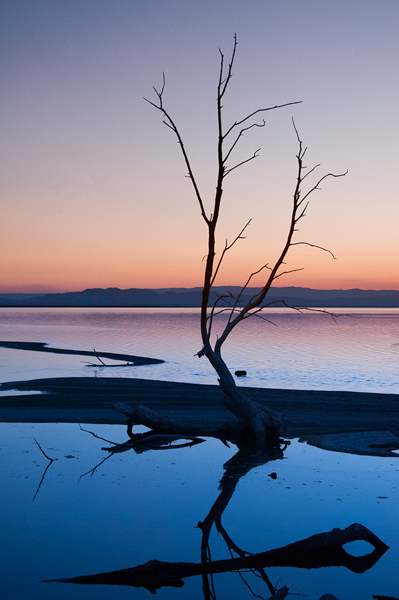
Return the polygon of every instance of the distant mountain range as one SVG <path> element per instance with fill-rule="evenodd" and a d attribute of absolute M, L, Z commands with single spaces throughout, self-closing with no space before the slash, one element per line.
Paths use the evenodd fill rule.
<path fill-rule="evenodd" d="M 116 288 L 95 288 L 77 292 L 38 294 L 0 294 L 0 307 L 178 307 L 199 307 L 201 302 L 201 294 L 202 288 L 180 288 L 142 289 L 134 288 L 123 290 Z M 326 308 L 399 308 L 399 290 L 385 290 L 381 291 L 353 289 L 349 290 L 320 290 L 297 287 L 270 288 L 267 303 L 273 302 L 272 308 L 279 306 L 283 306 L 283 302 L 295 307 Z M 218 295 L 223 294 L 229 291 L 233 294 L 237 294 L 241 288 L 235 286 L 214 287 L 208 304 L 213 305 Z M 242 296 L 242 303 L 244 303 L 261 289 L 259 288 L 248 288 Z"/>

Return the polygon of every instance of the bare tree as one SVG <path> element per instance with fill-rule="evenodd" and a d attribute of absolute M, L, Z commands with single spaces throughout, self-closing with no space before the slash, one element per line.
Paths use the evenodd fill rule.
<path fill-rule="evenodd" d="M 273 266 L 265 264 L 251 274 L 237 296 L 230 293 L 220 295 L 212 307 L 208 307 L 212 288 L 226 254 L 238 240 L 242 238 L 249 221 L 243 228 L 231 244 L 226 243 L 219 259 L 216 258 L 216 233 L 221 211 L 223 192 L 223 185 L 225 178 L 238 168 L 258 157 L 260 148 L 245 159 L 228 166 L 244 133 L 251 129 L 264 126 L 266 121 L 257 122 L 256 119 L 264 112 L 300 103 L 291 102 L 266 108 L 257 109 L 227 126 L 223 125 L 223 100 L 230 84 L 237 47 L 237 39 L 234 35 L 234 44 L 229 64 L 225 65 L 225 57 L 220 50 L 220 68 L 217 89 L 217 116 L 218 132 L 217 155 L 217 175 L 216 190 L 211 211 L 206 211 L 204 199 L 201 193 L 179 129 L 164 105 L 165 75 L 160 91 L 153 87 L 157 97 L 155 102 L 145 99 L 153 106 L 162 113 L 164 124 L 173 131 L 177 138 L 199 206 L 201 215 L 207 226 L 208 232 L 208 246 L 202 295 L 201 314 L 201 332 L 203 348 L 197 353 L 199 357 L 206 356 L 217 373 L 220 386 L 223 392 L 225 405 L 238 419 L 237 431 L 240 430 L 240 437 L 244 443 L 261 447 L 278 442 L 280 429 L 282 424 L 280 415 L 262 405 L 247 399 L 238 387 L 221 354 L 222 346 L 233 329 L 242 321 L 252 316 L 257 315 L 266 307 L 277 302 L 267 303 L 267 295 L 273 282 L 286 273 L 282 270 L 289 249 L 293 246 L 303 244 L 329 252 L 325 249 L 308 242 L 293 240 L 298 224 L 305 215 L 308 207 L 310 194 L 319 188 L 320 182 L 329 177 L 339 177 L 343 175 L 326 174 L 316 181 L 306 192 L 302 193 L 302 183 L 319 165 L 307 170 L 303 163 L 306 150 L 293 123 L 299 147 L 297 155 L 297 177 L 294 190 L 292 210 L 287 236 L 279 256 Z M 244 293 L 254 276 L 262 272 L 266 273 L 263 286 L 249 301 L 243 302 Z M 211 337 L 215 315 L 228 311 L 228 319 L 223 331 L 213 343 Z"/>

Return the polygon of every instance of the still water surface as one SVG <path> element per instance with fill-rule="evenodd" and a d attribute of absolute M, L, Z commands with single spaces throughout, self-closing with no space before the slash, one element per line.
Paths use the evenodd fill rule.
<path fill-rule="evenodd" d="M 212 439 L 191 448 L 136 453 L 132 450 L 112 456 L 100 465 L 108 453 L 101 449 L 110 445 L 80 430 L 78 424 L 0 424 L 1 493 L 0 498 L 2 533 L 0 537 L 2 597 L 7 600 L 38 599 L 66 600 L 73 599 L 120 600 L 129 598 L 148 600 L 153 596 L 146 589 L 103 585 L 81 585 L 62 583 L 39 583 L 44 579 L 66 578 L 128 568 L 155 559 L 172 562 L 200 562 L 201 531 L 195 526 L 205 518 L 219 494 L 218 484 L 223 474 L 223 465 L 236 451 Z M 294 441 L 284 453 L 284 458 L 256 467 L 240 479 L 221 520 L 226 532 L 238 547 L 252 553 L 273 549 L 337 527 L 343 528 L 358 521 L 379 536 L 390 548 L 374 566 L 361 575 L 342 567 L 313 569 L 283 568 L 265 568 L 266 573 L 274 587 L 288 586 L 291 593 L 314 600 L 330 592 L 341 600 L 372 600 L 372 594 L 398 597 L 399 585 L 397 572 L 399 528 L 399 459 L 379 458 L 327 452 Z M 245 583 L 237 573 L 215 575 L 216 599 L 221 600 L 246 600 L 254 597 L 246 584 L 260 597 L 270 598 L 264 580 L 244 572 Z M 186 579 L 183 588 L 164 587 L 156 592 L 160 600 L 201 600 L 203 596 L 200 576 Z M 126 441 L 125 427 L 86 425 L 87 429 L 111 441 Z M 210 546 L 213 560 L 231 558 L 222 537 L 212 532 Z M 38 492 L 38 486 L 48 463 L 33 439 L 38 440 L 46 454 L 56 460 L 49 466 Z M 348 551 L 363 555 L 373 549 L 353 546 Z"/>
<path fill-rule="evenodd" d="M 2 598 L 16 600 L 28 598 L 121 600 L 129 598 L 144 600 L 153 596 L 143 588 L 39 582 L 43 579 L 64 578 L 128 568 L 152 560 L 200 562 L 201 531 L 195 526 L 207 516 L 218 495 L 224 465 L 236 452 L 214 439 L 190 448 L 116 454 L 103 463 L 109 444 L 80 430 L 77 424 L 0 424 L 0 429 L 0 512 L 3 532 L 0 537 Z M 398 458 L 378 458 L 328 452 L 293 441 L 284 453 L 284 458 L 256 467 L 240 479 L 221 520 L 230 538 L 241 548 L 252 553 L 261 552 L 359 521 L 391 548 L 365 574 L 355 574 L 341 566 L 318 569 L 266 568 L 266 572 L 273 586 L 287 585 L 292 593 L 316 600 L 328 591 L 341 600 L 372 600 L 372 594 L 399 597 L 399 583 L 397 574 L 399 529 Z M 164 359 L 165 364 L 107 369 L 85 367 L 85 357 L 0 349 L 0 382 L 62 376 L 133 377 L 215 384 L 215 376 L 205 361 L 193 356 L 200 348 L 197 309 L 0 309 L 0 340 L 42 342 L 60 348 L 126 353 Z M 267 314 L 275 326 L 258 319 L 242 324 L 226 346 L 225 356 L 231 369 L 247 369 L 245 385 L 299 389 L 327 389 L 398 393 L 399 310 L 351 311 L 348 317 L 342 309 L 337 323 L 321 314 L 300 315 L 279 311 Z M 271 596 L 263 580 L 248 574 L 244 582 L 236 572 L 214 576 L 217 600 L 241 600 Z M 156 593 L 161 600 L 202 600 L 201 578 L 192 576 L 181 589 L 165 587 Z M 98 435 L 118 443 L 127 440 L 123 426 L 84 425 Z M 213 532 L 210 542 L 213 560 L 230 557 L 224 539 Z M 35 438 L 53 461 L 38 488 L 48 462 L 35 443 Z M 371 550 L 354 546 L 350 552 L 364 554 Z"/>
<path fill-rule="evenodd" d="M 231 370 L 244 369 L 249 373 L 244 382 L 247 386 L 299 389 L 319 389 L 399 393 L 399 309 L 387 309 L 334 310 L 339 316 L 336 321 L 326 315 L 315 313 L 300 314 L 282 309 L 265 313 L 272 324 L 258 318 L 250 319 L 241 324 L 230 337 L 224 347 L 224 356 Z M 0 381 L 14 381 L 42 377 L 69 376 L 130 377 L 212 384 L 216 383 L 215 375 L 205 359 L 194 356 L 201 348 L 199 332 L 199 309 L 15 309 L 1 308 L 0 313 L 0 340 L 12 341 L 46 342 L 51 346 L 73 349 L 115 352 L 165 359 L 165 364 L 124 368 L 96 369 L 84 366 L 84 357 L 22 351 L 0 348 Z M 223 321 L 221 316 L 215 330 Z"/>

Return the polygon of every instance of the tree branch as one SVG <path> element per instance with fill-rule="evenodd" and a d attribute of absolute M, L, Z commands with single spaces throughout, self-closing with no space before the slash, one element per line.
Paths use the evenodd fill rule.
<path fill-rule="evenodd" d="M 234 170 L 249 162 L 253 160 L 259 156 L 260 148 L 254 152 L 252 156 L 246 159 L 235 165 L 235 166 L 225 170 L 224 177 L 225 177 L 229 174 Z"/>
<path fill-rule="evenodd" d="M 313 248 L 319 249 L 330 254 L 334 260 L 337 260 L 335 256 L 330 250 L 318 245 L 312 244 L 308 242 L 300 241 L 302 242 L 294 242 L 291 244 L 292 246 L 299 245 L 305 245 L 309 246 Z"/>
<path fill-rule="evenodd" d="M 227 251 L 230 250 L 239 239 L 245 239 L 242 235 L 245 230 L 249 225 L 253 219 L 249 219 L 249 220 L 245 225 L 240 232 L 236 237 L 229 245 L 226 239 L 225 246 L 212 278 L 210 284 L 211 288 L 213 285 L 224 257 Z"/>
<path fill-rule="evenodd" d="M 159 101 L 149 103 L 162 113 L 165 124 L 176 134 L 200 209 L 201 214 L 208 227 L 207 251 L 202 293 L 200 324 L 201 329 L 202 349 L 197 353 L 199 357 L 205 355 L 217 373 L 220 386 L 225 398 L 225 406 L 236 416 L 243 431 L 251 430 L 253 443 L 260 447 L 268 443 L 277 444 L 279 439 L 279 429 L 282 425 L 280 416 L 270 411 L 261 409 L 246 398 L 237 388 L 233 377 L 221 356 L 221 347 L 233 329 L 244 319 L 257 314 L 264 308 L 266 296 L 274 280 L 283 275 L 280 270 L 285 263 L 286 256 L 292 245 L 304 244 L 332 253 L 324 248 L 307 242 L 292 242 L 298 223 L 305 216 L 309 203 L 309 197 L 327 177 L 340 177 L 344 175 L 329 173 L 320 178 L 302 197 L 302 183 L 319 165 L 306 172 L 303 161 L 306 151 L 300 138 L 294 120 L 293 124 L 299 147 L 297 155 L 297 174 L 289 227 L 282 249 L 272 268 L 267 264 L 251 274 L 239 294 L 235 297 L 230 293 L 218 297 L 208 317 L 208 308 L 211 290 L 217 276 L 226 253 L 237 240 L 241 238 L 244 228 L 231 245 L 226 243 L 220 258 L 216 264 L 216 235 L 223 195 L 223 181 L 231 172 L 258 157 L 260 149 L 255 150 L 253 154 L 230 168 L 226 164 L 236 149 L 240 140 L 246 131 L 256 127 L 263 127 L 265 123 L 250 122 L 263 112 L 298 104 L 300 102 L 291 102 L 254 110 L 242 118 L 235 121 L 225 130 L 223 124 L 223 107 L 222 102 L 232 78 L 233 70 L 237 47 L 237 38 L 235 34 L 230 60 L 226 69 L 224 55 L 219 48 L 220 62 L 216 102 L 217 130 L 217 171 L 215 191 L 212 208 L 208 217 L 195 177 L 178 128 L 163 105 L 163 95 L 165 87 L 165 76 L 160 90 L 153 88 Z M 227 323 L 221 335 L 212 346 L 210 340 L 214 316 L 224 310 L 216 311 L 219 304 L 228 298 L 234 300 Z M 242 307 L 238 308 L 244 292 L 253 276 L 266 268 L 270 271 L 261 290 Z M 251 437 L 250 433 L 246 438 L 242 435 L 242 443 L 246 445 Z"/>
<path fill-rule="evenodd" d="M 206 223 L 209 224 L 209 220 L 206 214 L 201 195 L 192 170 L 190 161 L 186 152 L 182 138 L 178 129 L 168 112 L 163 107 L 163 100 L 162 98 L 165 87 L 165 75 L 163 72 L 163 84 L 161 89 L 159 92 L 154 86 L 153 88 L 158 98 L 158 105 L 144 97 L 144 100 L 157 109 L 164 115 L 165 119 L 167 120 L 162 122 L 169 127 L 175 134 L 178 140 L 184 159 L 188 171 L 188 175 L 192 183 L 200 208 L 201 214 Z"/>
<path fill-rule="evenodd" d="M 306 202 L 305 207 L 301 208 L 305 200 L 309 197 L 312 192 L 316 190 L 321 182 L 329 176 L 336 177 L 342 177 L 347 173 L 337 174 L 329 173 L 320 178 L 316 184 L 302 197 L 301 190 L 302 183 L 306 176 L 303 172 L 304 168 L 303 162 L 303 158 L 306 151 L 304 148 L 294 121 L 293 125 L 299 145 L 299 149 L 296 156 L 298 167 L 296 184 L 293 196 L 293 203 L 291 215 L 291 219 L 286 241 L 279 257 L 275 263 L 274 267 L 270 269 L 270 274 L 264 286 L 254 299 L 248 302 L 239 312 L 235 317 L 229 320 L 223 332 L 216 342 L 215 351 L 220 355 L 221 347 L 234 327 L 245 318 L 247 314 L 252 314 L 253 310 L 261 306 L 274 280 L 285 273 L 278 273 L 280 268 L 284 263 L 285 258 L 291 246 L 298 244 L 304 244 L 312 246 L 312 244 L 305 242 L 293 242 L 293 237 L 296 230 L 296 226 L 300 219 L 304 216 L 309 203 L 310 202 Z M 334 259 L 334 254 L 324 248 L 316 246 L 319 248 L 331 253 Z M 248 281 L 243 288 L 244 289 L 248 285 Z M 253 277 L 253 273 L 249 279 Z"/>
<path fill-rule="evenodd" d="M 302 103 L 302 101 L 295 101 L 287 103 L 275 105 L 271 107 L 257 109 L 239 121 L 237 121 L 228 129 L 224 135 L 224 140 L 233 130 L 233 129 L 239 126 L 248 120 L 252 117 L 261 112 L 264 112 L 281 108 Z"/>
<path fill-rule="evenodd" d="M 240 139 L 243 135 L 245 131 L 247 131 L 254 127 L 264 127 L 265 125 L 265 121 L 264 119 L 262 124 L 254 123 L 251 125 L 245 128 L 241 129 L 235 140 L 229 150 L 226 154 L 224 158 L 224 164 L 225 164 Z"/>

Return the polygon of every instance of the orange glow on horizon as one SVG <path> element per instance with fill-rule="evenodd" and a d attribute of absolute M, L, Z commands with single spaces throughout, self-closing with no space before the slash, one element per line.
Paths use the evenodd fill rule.
<path fill-rule="evenodd" d="M 218 129 L 215 111 L 215 96 L 220 64 L 219 46 L 227 58 L 232 47 L 232 34 L 227 29 L 224 3 L 186 3 L 185 11 L 171 11 L 167 3 L 115 3 L 52 3 L 40 2 L 4 3 L 1 26 L 7 31 L 2 48 L 2 99 L 0 144 L 2 157 L 0 243 L 0 293 L 46 293 L 79 291 L 90 288 L 189 288 L 202 286 L 208 232 L 174 132 L 163 125 L 160 113 L 144 101 L 164 68 L 166 73 L 165 105 L 179 128 L 208 218 L 212 212 L 217 174 Z M 297 3 L 259 2 L 233 4 L 228 16 L 239 25 L 237 55 L 231 87 L 223 98 L 225 134 L 231 124 L 259 108 L 298 100 L 302 103 L 267 113 L 265 127 L 257 127 L 257 113 L 245 132 L 226 154 L 226 168 L 216 248 L 219 256 L 227 240 L 230 244 L 250 219 L 251 223 L 225 260 L 215 285 L 244 285 L 251 272 L 274 262 L 287 240 L 297 173 L 298 141 L 292 126 L 292 116 L 305 146 L 309 178 L 303 181 L 302 198 L 311 199 L 305 218 L 300 221 L 284 270 L 289 272 L 274 283 L 280 287 L 293 286 L 317 289 L 399 289 L 397 142 L 396 135 L 398 84 L 397 26 L 399 3 L 367 3 L 359 22 L 359 11 L 349 3 L 324 3 L 323 9 L 305 10 Z M 326 177 L 318 187 L 317 179 L 327 173 L 342 174 L 348 170 L 346 177 Z M 250 286 L 261 286 L 265 279 L 255 276 Z M 258 159 L 247 160 L 259 146 Z M 337 260 L 319 248 L 330 248 Z"/>

